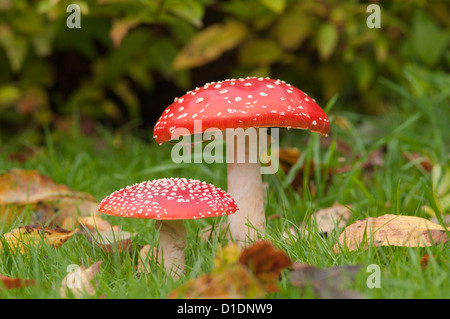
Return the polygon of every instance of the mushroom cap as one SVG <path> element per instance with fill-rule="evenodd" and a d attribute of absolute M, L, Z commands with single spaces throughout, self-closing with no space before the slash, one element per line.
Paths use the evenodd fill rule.
<path fill-rule="evenodd" d="M 155 125 L 153 134 L 157 143 L 161 144 L 172 139 L 171 134 L 178 128 L 188 129 L 190 134 L 202 133 L 207 129 L 213 132 L 212 128 L 222 131 L 228 128 L 272 127 L 280 127 L 305 129 L 325 135 L 328 133 L 330 125 L 327 115 L 315 101 L 305 93 L 283 81 L 266 78 L 247 77 L 249 78 L 230 79 L 218 82 L 208 83 L 202 87 L 188 92 L 180 98 L 175 98 L 174 102 L 165 109 Z M 194 120 L 202 120 L 202 132 L 194 132 Z"/>
<path fill-rule="evenodd" d="M 106 214 L 115 216 L 137 218 L 143 218 L 164 220 L 187 219 L 196 219 L 233 214 L 238 210 L 237 204 L 231 196 L 223 190 L 205 182 L 191 179 L 179 178 L 164 178 L 151 181 L 145 181 L 116 191 L 102 200 L 99 206 L 99 211 Z"/>

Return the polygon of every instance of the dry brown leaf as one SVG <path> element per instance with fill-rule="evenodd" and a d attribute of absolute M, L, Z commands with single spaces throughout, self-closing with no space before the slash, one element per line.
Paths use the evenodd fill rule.
<path fill-rule="evenodd" d="M 79 216 L 99 215 L 98 208 L 98 204 L 93 196 L 86 193 L 74 191 L 65 185 L 56 185 L 53 180 L 35 170 L 12 169 L 0 174 L 0 217 L 5 221 L 9 221 L 10 218 L 20 212 L 28 205 L 34 213 L 31 217 L 31 221 L 54 226 L 62 226 L 62 223 L 69 224 L 65 219 L 73 219 Z"/>
<path fill-rule="evenodd" d="M 427 254 L 425 254 L 420 260 L 421 269 L 424 270 L 428 267 L 428 264 L 430 256 Z"/>
<path fill-rule="evenodd" d="M 58 247 L 62 245 L 78 231 L 78 229 L 71 231 L 60 228 L 52 229 L 36 224 L 34 225 L 30 225 L 24 226 L 14 229 L 10 232 L 3 235 L 0 244 L 0 248 L 3 247 L 3 244 L 7 244 L 12 251 L 18 251 L 24 253 L 29 246 L 39 245 L 43 240 L 53 247 Z"/>
<path fill-rule="evenodd" d="M 281 250 L 275 248 L 272 244 L 267 241 L 258 241 L 247 248 L 243 250 L 239 258 L 240 263 L 247 266 L 252 272 L 265 286 L 268 291 L 277 291 L 278 289 L 276 283 L 279 279 L 283 269 L 290 266 L 292 262 L 288 256 Z"/>
<path fill-rule="evenodd" d="M 94 216 L 81 216 L 77 218 L 78 223 L 82 226 L 91 231 L 109 231 L 113 230 L 117 231 L 120 230 L 120 226 L 114 226 L 104 219 Z"/>
<path fill-rule="evenodd" d="M 28 286 L 34 286 L 35 284 L 35 280 L 31 279 L 11 278 L 0 274 L 0 291 L 3 289 L 9 289 L 20 288 Z"/>
<path fill-rule="evenodd" d="M 344 206 L 336 202 L 333 206 L 319 210 L 310 216 L 309 220 L 304 223 L 311 223 L 316 225 L 319 232 L 327 234 L 331 232 L 337 228 L 339 229 L 345 227 L 351 215 L 350 205 Z M 304 227 L 303 223 L 300 227 Z"/>
<path fill-rule="evenodd" d="M 358 299 L 362 297 L 354 292 L 343 288 L 343 285 L 348 281 L 353 282 L 357 272 L 360 270 L 361 266 L 357 265 L 345 266 L 340 266 L 328 268 L 318 268 L 312 265 L 304 264 L 294 264 L 290 276 L 290 280 L 293 285 L 302 288 L 308 285 L 310 285 L 319 297 L 319 298 Z"/>
<path fill-rule="evenodd" d="M 32 221 L 47 224 L 53 227 L 58 226 L 67 229 L 74 229 L 80 227 L 77 219 L 81 216 L 95 217 L 99 215 L 98 208 L 98 203 L 93 201 L 82 199 L 67 197 L 49 202 L 40 202 L 35 205 L 33 209 L 34 213 Z"/>
<path fill-rule="evenodd" d="M 346 227 L 339 237 L 338 241 L 333 248 L 333 252 L 337 253 L 344 249 L 352 251 L 362 248 L 367 249 L 368 245 L 379 246 L 392 246 L 419 247 L 430 246 L 434 244 L 443 243 L 447 242 L 449 239 L 443 227 L 428 220 L 420 217 L 387 214 L 379 217 L 370 217 L 366 219 L 358 221 Z"/>
<path fill-rule="evenodd" d="M 92 196 L 88 194 L 74 191 L 65 185 L 57 185 L 48 177 L 39 173 L 38 171 L 34 170 L 11 169 L 0 175 L 0 204 L 5 205 L 12 204 L 17 205 L 21 205 L 43 201 L 49 201 L 53 199 L 57 199 L 63 197 L 72 197 L 93 200 Z"/>
<path fill-rule="evenodd" d="M 349 219 L 351 215 L 351 205 L 344 206 L 340 204 L 336 203 L 333 206 L 319 210 L 311 215 L 302 223 L 300 225 L 299 229 L 295 229 L 295 227 L 290 227 L 289 232 L 284 232 L 283 237 L 287 240 L 296 240 L 299 235 L 307 237 L 310 235 L 310 230 L 311 225 L 316 226 L 319 233 L 325 235 L 337 229 L 341 229 L 346 226 Z"/>
<path fill-rule="evenodd" d="M 96 274 L 99 272 L 102 261 L 97 261 L 88 268 L 81 266 L 76 268 L 65 277 L 62 281 L 62 285 L 60 289 L 60 294 L 62 298 L 68 298 L 72 296 L 75 298 L 82 298 L 86 296 L 91 296 L 95 295 L 96 291 L 96 286 L 92 284 Z"/>
<path fill-rule="evenodd" d="M 419 167 L 427 172 L 431 172 L 433 167 L 433 165 L 431 161 L 427 156 L 417 153 L 412 153 L 412 154 L 405 151 L 401 153 L 405 159 L 411 162 L 417 162 L 417 167 Z"/>

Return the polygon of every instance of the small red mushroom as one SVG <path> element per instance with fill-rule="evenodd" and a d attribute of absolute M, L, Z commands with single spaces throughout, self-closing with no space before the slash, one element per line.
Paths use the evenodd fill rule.
<path fill-rule="evenodd" d="M 210 184 L 196 180 L 181 178 L 165 178 L 139 183 L 116 191 L 102 200 L 99 207 L 100 212 L 110 215 L 122 217 L 156 219 L 156 228 L 159 228 L 159 248 L 158 261 L 164 264 L 167 271 L 177 278 L 185 270 L 185 259 L 186 233 L 183 220 L 198 219 L 232 214 L 236 212 L 237 206 L 233 198 L 224 191 Z"/>
<path fill-rule="evenodd" d="M 177 129 L 182 129 L 192 134 L 201 132 L 194 132 L 194 120 L 201 120 L 203 132 L 214 128 L 218 130 L 275 127 L 306 129 L 326 136 L 330 127 L 330 123 L 326 114 L 314 100 L 302 91 L 280 80 L 254 77 L 250 78 L 231 79 L 218 82 L 208 83 L 202 87 L 188 92 L 165 109 L 154 127 L 154 137 L 157 143 L 161 144 L 172 139 L 172 133 Z M 230 230 L 233 237 L 239 242 L 245 242 L 256 237 L 256 229 L 264 230 L 265 226 L 264 201 L 260 162 L 253 163 L 249 161 L 242 163 L 227 160 L 227 169 L 228 193 L 234 197 L 239 207 L 239 213 L 230 216 Z M 242 149 L 242 145 L 227 145 L 227 154 Z M 243 145 L 247 153 L 249 145 Z M 254 227 L 248 227 L 248 223 Z"/>

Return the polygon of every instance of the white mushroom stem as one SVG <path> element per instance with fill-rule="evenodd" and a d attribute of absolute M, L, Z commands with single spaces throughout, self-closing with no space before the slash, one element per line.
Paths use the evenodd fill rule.
<path fill-rule="evenodd" d="M 228 131 L 226 136 L 227 144 L 227 191 L 235 200 L 239 209 L 235 214 L 229 216 L 229 222 L 231 235 L 238 245 L 242 247 L 247 245 L 249 241 L 257 239 L 259 231 L 264 231 L 265 225 L 264 191 L 261 174 L 261 166 L 259 160 L 258 137 L 258 133 L 256 133 L 256 141 L 249 137 L 247 141 L 243 130 L 235 130 L 233 133 L 236 137 L 233 142 Z M 256 152 L 256 163 L 255 160 L 255 150 Z"/>
<path fill-rule="evenodd" d="M 159 227 L 159 243 L 158 262 L 163 264 L 167 272 L 175 278 L 179 277 L 184 273 L 185 267 L 185 258 L 186 236 L 186 230 L 182 220 L 157 220 L 155 225 L 158 230 Z"/>

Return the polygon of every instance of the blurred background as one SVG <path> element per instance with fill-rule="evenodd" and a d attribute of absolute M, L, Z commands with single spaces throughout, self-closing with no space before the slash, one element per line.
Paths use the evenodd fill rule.
<path fill-rule="evenodd" d="M 164 109 L 185 92 L 205 83 L 234 77 L 263 76 L 282 79 L 310 94 L 323 106 L 335 96 L 339 99 L 332 111 L 342 110 L 363 114 L 383 114 L 399 107 L 395 97 L 406 94 L 419 98 L 438 97 L 443 112 L 449 112 L 450 80 L 450 1 L 399 0 L 379 1 L 319 0 L 315 1 L 283 0 L 133 0 L 95 0 L 75 1 L 53 0 L 0 0 L 0 144 L 20 138 L 31 145 L 43 142 L 45 129 L 55 132 L 66 132 L 76 123 L 84 134 L 91 135 L 98 123 L 112 129 L 127 127 L 148 130 L 150 137 L 152 127 Z M 380 5 L 381 28 L 369 28 L 367 6 L 372 3 Z M 80 28 L 69 28 L 67 23 L 73 20 L 72 11 L 67 12 L 69 4 L 77 4 L 81 11 Z"/>

